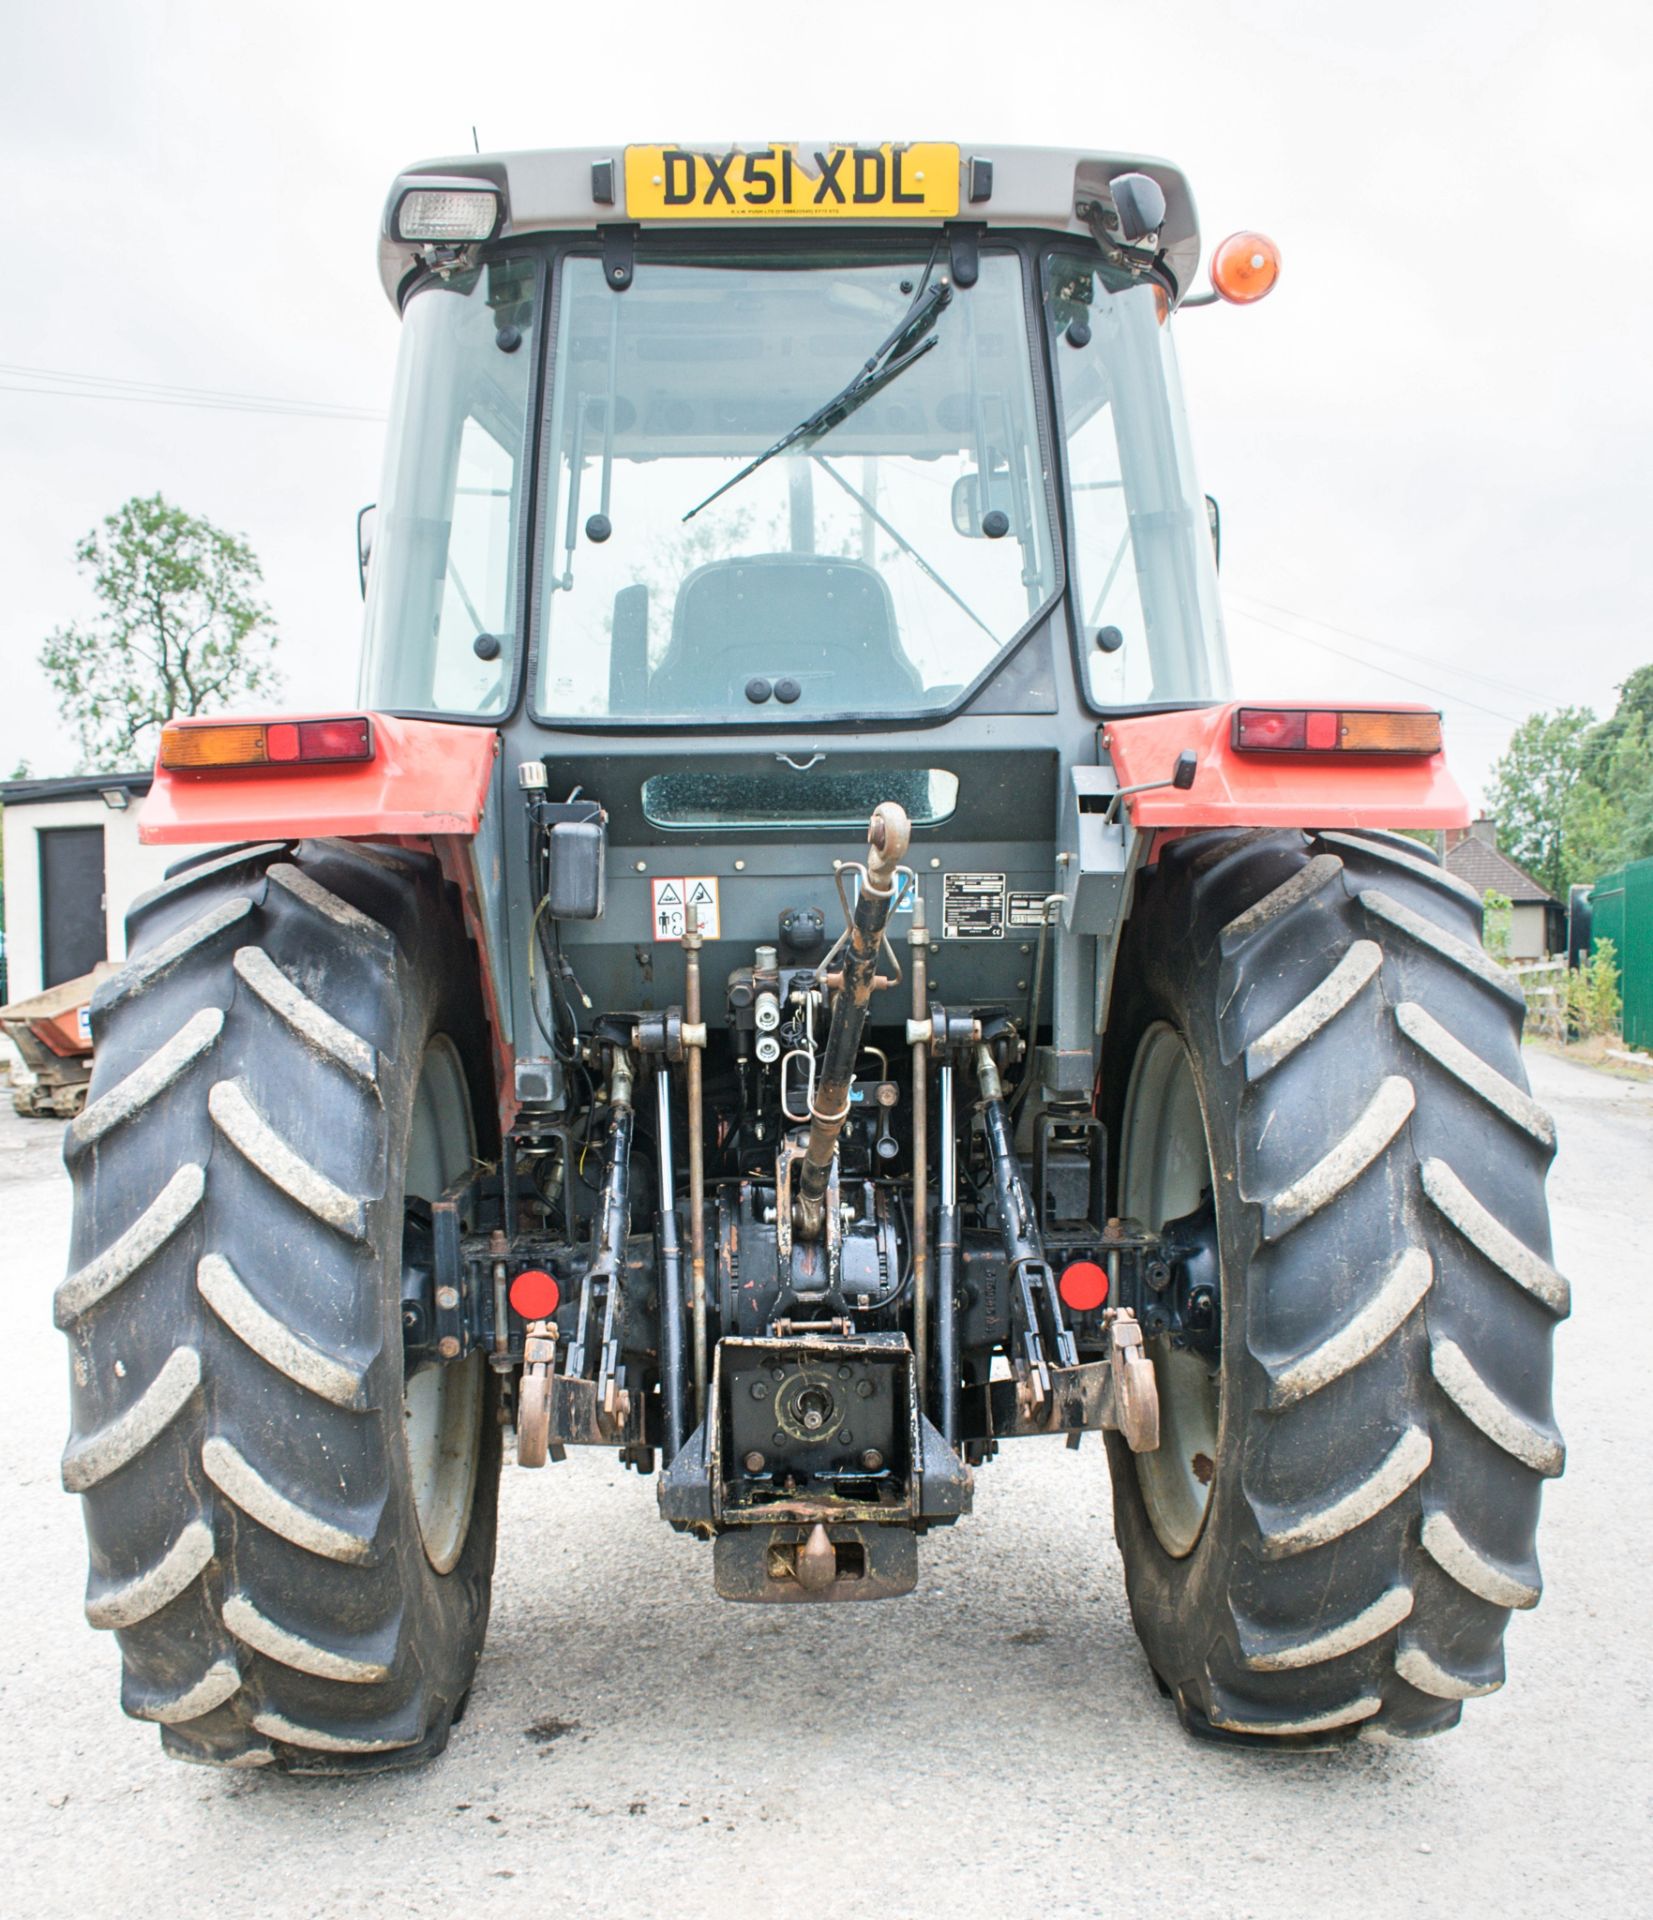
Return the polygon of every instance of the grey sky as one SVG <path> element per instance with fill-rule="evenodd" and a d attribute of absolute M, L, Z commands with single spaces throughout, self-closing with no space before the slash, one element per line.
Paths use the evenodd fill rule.
<path fill-rule="evenodd" d="M 1128 148 L 1170 156 L 1190 173 L 1207 245 L 1243 224 L 1273 233 L 1285 254 L 1281 288 L 1258 309 L 1190 312 L 1178 325 L 1202 479 L 1224 508 L 1224 578 L 1236 687 L 1246 692 L 1442 695 L 1452 755 L 1472 795 L 1517 718 L 1545 702 L 1612 703 L 1614 683 L 1653 654 L 1646 526 L 1653 511 L 1653 248 L 1644 214 L 1653 162 L 1653 15 L 1617 0 L 1393 0 L 1380 10 L 1298 0 L 892 7 L 849 0 L 815 10 L 613 0 L 604 8 L 269 4 L 27 4 L 0 0 L 0 164 L 9 265 L 0 307 L 0 774 L 25 755 L 39 773 L 75 764 L 34 660 L 46 632 L 87 605 L 71 561 L 75 539 L 131 493 L 157 491 L 248 536 L 263 562 L 293 705 L 351 699 L 360 621 L 351 522 L 378 490 L 378 421 L 22 393 L 24 367 L 377 410 L 388 394 L 397 330 L 373 269 L 376 221 L 391 175 L 408 160 L 466 149 L 476 122 L 484 148 L 759 136 L 920 137 Z"/>

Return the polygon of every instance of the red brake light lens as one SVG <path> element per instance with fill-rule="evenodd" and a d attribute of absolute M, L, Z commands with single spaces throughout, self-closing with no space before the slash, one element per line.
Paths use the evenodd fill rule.
<path fill-rule="evenodd" d="M 370 723 L 363 717 L 299 722 L 297 727 L 298 745 L 297 759 L 303 762 L 326 761 L 355 761 L 371 759 L 373 752 Z"/>
<path fill-rule="evenodd" d="M 1065 1268 L 1057 1285 L 1062 1302 L 1073 1312 L 1093 1312 L 1106 1301 L 1109 1291 L 1109 1278 L 1104 1268 L 1092 1261 L 1076 1261 Z"/>
<path fill-rule="evenodd" d="M 1249 709 L 1242 709 L 1236 714 L 1234 743 L 1237 748 L 1254 751 L 1298 750 L 1304 747 L 1307 716 L 1301 712 Z"/>
<path fill-rule="evenodd" d="M 1232 741 L 1237 750 L 1272 753 L 1297 751 L 1426 756 L 1442 752 L 1441 715 L 1436 711 L 1352 709 L 1276 709 L 1240 708 L 1235 712 Z"/>
<path fill-rule="evenodd" d="M 510 1304 L 523 1319 L 529 1322 L 551 1318 L 560 1302 L 560 1287 L 554 1276 L 541 1269 L 526 1269 L 519 1273 L 511 1283 L 509 1291 Z"/>

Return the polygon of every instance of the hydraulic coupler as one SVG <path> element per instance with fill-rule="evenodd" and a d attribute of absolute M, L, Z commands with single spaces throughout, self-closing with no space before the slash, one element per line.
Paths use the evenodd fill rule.
<path fill-rule="evenodd" d="M 876 809 L 869 824 L 867 861 L 842 948 L 842 982 L 834 998 L 815 1095 L 811 1102 L 809 1135 L 793 1198 L 793 1231 L 800 1240 L 813 1241 L 822 1237 L 830 1172 L 840 1134 L 851 1109 L 851 1085 L 876 975 L 876 965 L 899 884 L 899 869 L 910 842 L 911 824 L 902 806 L 887 801 Z"/>

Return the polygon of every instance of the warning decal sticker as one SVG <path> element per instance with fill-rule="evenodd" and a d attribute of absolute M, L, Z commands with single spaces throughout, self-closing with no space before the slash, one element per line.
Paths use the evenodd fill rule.
<path fill-rule="evenodd" d="M 686 928 L 687 907 L 691 904 L 696 908 L 698 929 L 706 939 L 720 939 L 719 883 L 716 876 L 676 876 L 651 881 L 651 930 L 654 941 L 680 940 Z"/>
<path fill-rule="evenodd" d="M 943 940 L 974 940 L 1001 939 L 1005 938 L 1006 878 L 1005 873 L 949 872 L 943 875 Z"/>

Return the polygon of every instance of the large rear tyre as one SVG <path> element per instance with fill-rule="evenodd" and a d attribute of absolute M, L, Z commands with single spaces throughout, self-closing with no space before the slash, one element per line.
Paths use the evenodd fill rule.
<path fill-rule="evenodd" d="M 1214 1190 L 1221 1257 L 1221 1356 L 1209 1363 L 1160 1341 L 1152 1350 L 1161 1399 L 1163 1446 L 1140 1459 L 1109 1435 L 1116 1522 L 1133 1618 L 1153 1668 L 1193 1731 L 1293 1746 L 1429 1733 L 1456 1723 L 1464 1699 L 1499 1687 L 1509 1610 L 1536 1604 L 1541 1586 L 1534 1542 L 1541 1484 L 1564 1464 L 1550 1401 L 1552 1331 L 1569 1306 L 1566 1282 L 1553 1270 L 1543 1187 L 1554 1127 L 1529 1094 L 1520 1059 L 1521 997 L 1480 947 L 1480 901 L 1409 843 L 1382 834 L 1209 833 L 1175 843 L 1143 879 L 1120 967 L 1103 1060 L 1117 1209 L 1157 1226 L 1190 1213 Z"/>
<path fill-rule="evenodd" d="M 319 841 L 298 848 L 247 848 L 187 869 L 132 909 L 129 964 L 94 999 L 96 1065 L 89 1104 L 65 1135 L 75 1202 L 70 1268 L 55 1305 L 72 1350 L 72 1432 L 62 1468 L 66 1488 L 82 1495 L 91 1558 L 87 1617 L 120 1638 L 125 1711 L 157 1722 L 172 1753 L 208 1763 L 330 1773 L 404 1765 L 440 1751 L 471 1682 L 487 1625 L 500 1442 L 481 1359 L 403 1377 L 400 1283 L 405 1200 L 436 1198 L 486 1146 L 492 1106 L 474 1066 L 485 1059 L 475 971 L 454 905 L 426 859 Z"/>

